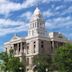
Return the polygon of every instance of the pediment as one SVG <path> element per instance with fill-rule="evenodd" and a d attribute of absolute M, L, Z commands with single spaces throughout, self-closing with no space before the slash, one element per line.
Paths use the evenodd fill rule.
<path fill-rule="evenodd" d="M 15 34 L 11 40 L 12 41 L 20 40 L 21 38 Z"/>

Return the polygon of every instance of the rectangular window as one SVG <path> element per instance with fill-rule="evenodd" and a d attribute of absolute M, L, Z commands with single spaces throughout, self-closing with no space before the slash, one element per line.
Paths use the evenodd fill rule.
<path fill-rule="evenodd" d="M 36 45 L 34 45 L 34 54 L 36 51 Z"/>
<path fill-rule="evenodd" d="M 43 44 L 42 46 L 41 44 L 41 48 L 44 48 Z"/>
<path fill-rule="evenodd" d="M 41 41 L 41 48 L 44 48 L 44 43 L 45 42 Z"/>
<path fill-rule="evenodd" d="M 41 46 L 40 44 L 41 49 L 41 53 L 44 53 L 44 43 L 45 42 L 41 41 Z"/>
<path fill-rule="evenodd" d="M 34 49 L 33 51 L 35 54 L 36 50 L 36 41 L 34 41 Z"/>
<path fill-rule="evenodd" d="M 18 50 L 20 53 L 20 42 L 19 45 L 19 50 Z"/>
<path fill-rule="evenodd" d="M 26 61 L 26 65 L 29 65 L 29 58 L 27 58 Z"/>
<path fill-rule="evenodd" d="M 29 46 L 27 46 L 27 54 L 29 54 Z"/>
<path fill-rule="evenodd" d="M 43 44 L 43 41 L 41 41 L 41 44 Z"/>
<path fill-rule="evenodd" d="M 34 45 L 36 43 L 34 40 Z"/>

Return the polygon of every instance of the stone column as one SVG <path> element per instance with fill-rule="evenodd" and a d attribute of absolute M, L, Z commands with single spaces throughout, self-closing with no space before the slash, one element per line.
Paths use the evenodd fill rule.
<path fill-rule="evenodd" d="M 20 44 L 20 52 L 22 55 L 23 50 L 22 49 L 22 41 Z"/>
<path fill-rule="evenodd" d="M 13 43 L 14 54 L 15 56 L 15 50 L 14 45 Z"/>
<path fill-rule="evenodd" d="M 17 43 L 17 54 L 19 54 L 19 43 Z"/>
<path fill-rule="evenodd" d="M 54 49 L 54 41 L 52 41 L 52 50 L 51 50 L 53 53 Z"/>

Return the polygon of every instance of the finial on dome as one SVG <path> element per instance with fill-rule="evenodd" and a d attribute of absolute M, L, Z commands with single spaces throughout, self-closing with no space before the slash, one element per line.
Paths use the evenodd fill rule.
<path fill-rule="evenodd" d="M 37 2 L 36 4 L 36 8 L 33 14 L 34 16 L 38 16 L 41 15 L 40 9 L 39 8 L 39 4 L 41 3 Z"/>
<path fill-rule="evenodd" d="M 33 15 L 36 16 L 40 16 L 41 14 L 40 10 L 37 6 L 36 8 Z"/>

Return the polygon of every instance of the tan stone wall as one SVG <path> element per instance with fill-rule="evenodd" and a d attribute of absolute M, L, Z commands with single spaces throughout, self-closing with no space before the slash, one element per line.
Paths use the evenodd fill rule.
<path fill-rule="evenodd" d="M 60 42 L 57 41 L 58 42 L 50 41 L 50 40 L 48 40 L 48 38 L 43 38 L 43 37 L 36 37 L 36 38 L 27 39 L 26 42 L 24 42 L 24 52 L 22 48 L 23 48 L 22 42 L 17 42 L 17 51 L 19 50 L 18 44 L 20 43 L 20 49 L 21 49 L 20 51 L 20 53 L 17 52 L 17 55 L 18 57 L 21 57 L 21 55 L 20 54 L 22 53 L 22 50 L 25 54 L 26 55 L 26 58 L 29 58 L 29 65 L 27 65 L 27 67 L 30 70 L 26 72 L 32 72 L 33 71 L 32 69 L 34 64 L 33 64 L 33 58 L 35 55 L 38 55 L 38 54 L 51 54 L 57 47 L 60 46 Z M 7 45 L 4 47 L 9 48 L 7 49 L 8 52 L 11 47 L 14 48 L 14 46 L 13 45 L 14 43 L 13 44 Z M 28 49 L 29 53 L 27 54 L 27 46 L 29 46 L 29 50 Z M 35 53 L 34 53 L 34 45 L 35 45 Z M 35 43 L 34 42 L 35 42 Z M 16 43 L 15 43 L 16 44 Z M 59 43 L 59 44 L 58 44 Z"/>
<path fill-rule="evenodd" d="M 39 39 L 39 53 L 44 54 L 42 53 L 50 54 L 51 52 L 51 45 L 50 41 L 42 40 Z M 43 44 L 43 48 L 42 46 Z M 43 43 L 42 44 L 42 42 L 43 42 Z"/>

